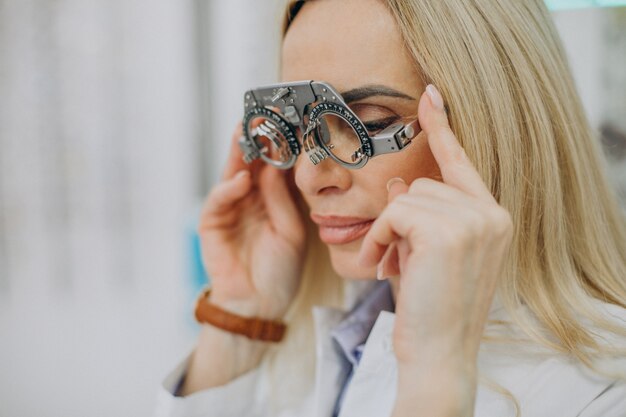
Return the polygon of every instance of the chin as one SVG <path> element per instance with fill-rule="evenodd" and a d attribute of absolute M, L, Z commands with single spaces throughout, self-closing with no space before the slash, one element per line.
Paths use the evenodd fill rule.
<path fill-rule="evenodd" d="M 376 278 L 376 267 L 363 267 L 357 264 L 357 258 L 362 241 L 362 239 L 343 245 L 328 245 L 332 266 L 336 273 L 343 278 L 354 280 L 370 280 Z"/>

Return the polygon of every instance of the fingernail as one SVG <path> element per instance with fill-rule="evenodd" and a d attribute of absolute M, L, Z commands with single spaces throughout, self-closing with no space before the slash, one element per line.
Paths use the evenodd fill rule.
<path fill-rule="evenodd" d="M 405 182 L 402 178 L 398 177 L 393 177 L 395 178 L 391 178 L 387 183 L 386 187 L 388 192 L 389 192 L 392 185 L 399 182 L 405 183 Z"/>
<path fill-rule="evenodd" d="M 378 263 L 377 268 L 377 280 L 382 280 L 383 270 L 383 268 L 382 261 Z"/>
<path fill-rule="evenodd" d="M 238 179 L 239 178 L 243 177 L 249 174 L 249 171 L 244 169 L 237 172 L 234 177 Z"/>
<path fill-rule="evenodd" d="M 426 87 L 426 91 L 429 96 L 429 97 L 434 108 L 440 111 L 444 109 L 444 105 L 442 96 L 441 95 L 435 86 L 431 84 L 430 84 Z"/>

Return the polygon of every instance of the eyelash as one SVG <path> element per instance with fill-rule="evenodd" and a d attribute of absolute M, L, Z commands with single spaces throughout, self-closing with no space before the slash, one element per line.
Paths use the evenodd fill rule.
<path fill-rule="evenodd" d="M 365 126 L 369 133 L 376 132 L 384 129 L 399 119 L 399 117 L 394 116 L 386 118 L 367 122 L 364 122 L 364 126 Z"/>

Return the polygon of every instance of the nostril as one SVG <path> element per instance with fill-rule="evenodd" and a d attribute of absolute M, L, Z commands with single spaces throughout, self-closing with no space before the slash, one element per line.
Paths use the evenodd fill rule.
<path fill-rule="evenodd" d="M 318 195 L 322 195 L 326 196 L 333 195 L 337 195 L 341 194 L 345 192 L 345 190 L 342 190 L 340 187 L 336 186 L 326 186 L 328 187 L 324 187 L 319 190 L 318 191 Z"/>

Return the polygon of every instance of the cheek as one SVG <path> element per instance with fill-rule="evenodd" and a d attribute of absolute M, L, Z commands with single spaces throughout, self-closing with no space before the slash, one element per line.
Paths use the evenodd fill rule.
<path fill-rule="evenodd" d="M 357 264 L 356 260 L 361 241 L 360 239 L 358 245 L 354 245 L 354 249 L 350 250 L 346 248 L 335 247 L 331 247 L 329 251 L 331 260 L 332 267 L 338 275 L 345 279 L 359 280 L 368 279 L 375 279 L 376 275 L 376 267 L 365 268 Z"/>
<path fill-rule="evenodd" d="M 426 177 L 436 179 L 440 179 L 440 171 L 435 159 L 431 152 L 427 141 L 425 135 L 420 134 L 409 146 L 400 152 L 378 156 L 370 160 L 364 169 L 371 169 L 371 173 L 367 177 L 371 185 L 376 184 L 377 189 L 382 188 L 386 197 L 386 184 L 388 180 L 394 177 L 399 177 L 404 179 L 408 183 L 412 182 L 415 178 Z"/>

